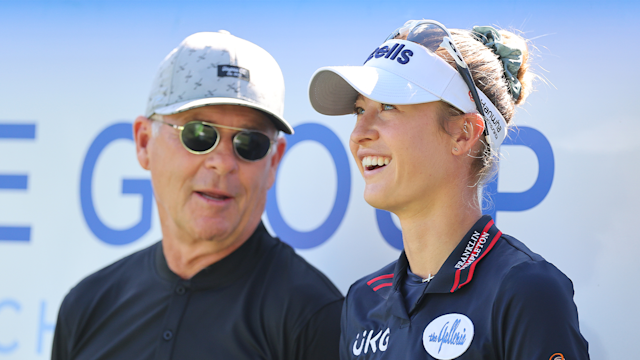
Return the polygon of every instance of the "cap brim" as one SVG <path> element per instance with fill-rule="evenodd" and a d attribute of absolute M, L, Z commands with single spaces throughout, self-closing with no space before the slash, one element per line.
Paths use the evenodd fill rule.
<path fill-rule="evenodd" d="M 353 113 L 354 104 L 359 94 L 378 102 L 396 105 L 405 105 L 432 102 L 441 100 L 439 97 L 402 77 L 380 68 L 365 66 L 334 66 L 319 68 L 312 77 L 309 87 L 309 93 L 310 101 L 315 110 L 326 115 L 343 115 Z"/>
<path fill-rule="evenodd" d="M 291 126 L 285 119 L 262 106 L 242 99 L 234 98 L 214 97 L 216 98 L 205 98 L 194 100 L 189 100 L 158 108 L 154 110 L 154 113 L 160 115 L 170 115 L 205 106 L 214 105 L 235 105 L 249 107 L 264 112 L 272 121 L 278 130 L 282 131 L 287 134 L 293 134 L 294 130 Z M 149 118 L 152 114 L 148 114 Z"/>

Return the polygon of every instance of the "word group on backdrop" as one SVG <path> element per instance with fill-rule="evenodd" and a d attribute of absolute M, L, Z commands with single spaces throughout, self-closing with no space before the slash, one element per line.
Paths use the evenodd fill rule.
<path fill-rule="evenodd" d="M 348 205 L 351 189 L 350 160 L 347 151 L 336 134 L 330 128 L 318 123 L 305 123 L 295 127 L 295 135 L 288 138 L 289 148 L 287 154 L 295 150 L 296 145 L 305 141 L 314 141 L 326 148 L 331 156 L 337 173 L 337 188 L 332 209 L 323 223 L 314 230 L 302 232 L 294 229 L 286 223 L 281 213 L 276 194 L 276 185 L 269 191 L 266 212 L 270 224 L 277 236 L 294 247 L 301 249 L 308 249 L 316 247 L 328 240 L 335 232 L 344 218 Z M 109 125 L 96 136 L 86 153 L 80 173 L 80 204 L 85 221 L 91 231 L 99 240 L 112 245 L 122 245 L 131 243 L 139 239 L 151 229 L 153 194 L 150 179 L 122 179 L 122 194 L 128 195 L 135 194 L 142 198 L 140 221 L 126 229 L 114 229 L 105 224 L 98 215 L 93 198 L 93 183 L 94 171 L 99 158 L 104 149 L 114 141 L 123 139 L 132 141 L 132 124 L 123 122 Z M 534 207 L 544 199 L 550 190 L 554 174 L 554 157 L 550 144 L 543 134 L 531 127 L 519 127 L 517 132 L 512 132 L 505 140 L 502 146 L 512 146 L 516 145 L 528 147 L 535 153 L 538 161 L 538 176 L 533 186 L 526 191 L 517 193 L 498 193 L 498 175 L 486 186 L 485 191 L 492 199 L 490 206 L 485 212 L 496 218 L 496 211 L 523 211 Z M 383 239 L 396 249 L 402 249 L 401 232 L 393 221 L 391 214 L 385 211 L 376 210 L 376 222 Z M 36 124 L 0 124 L 0 141 L 4 139 L 14 139 L 28 141 L 35 141 Z M 0 223 L 0 241 L 31 241 L 31 226 L 15 226 Z M 28 175 L 0 174 L 0 190 L 28 191 Z"/>

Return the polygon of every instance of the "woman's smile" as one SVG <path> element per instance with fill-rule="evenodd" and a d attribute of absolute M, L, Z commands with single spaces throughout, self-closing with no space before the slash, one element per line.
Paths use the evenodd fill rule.
<path fill-rule="evenodd" d="M 369 171 L 377 169 L 385 166 L 389 164 L 391 160 L 391 158 L 390 157 L 380 156 L 365 156 L 362 160 L 362 165 L 365 170 L 365 171 Z"/>

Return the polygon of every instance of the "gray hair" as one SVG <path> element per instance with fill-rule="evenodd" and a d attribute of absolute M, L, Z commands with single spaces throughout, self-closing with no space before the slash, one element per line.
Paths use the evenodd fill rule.
<path fill-rule="evenodd" d="M 158 134 L 160 129 L 163 124 L 162 121 L 164 121 L 163 115 L 155 114 L 153 114 L 150 118 L 151 121 L 152 119 L 151 129 L 152 127 L 152 137 L 154 137 Z"/>

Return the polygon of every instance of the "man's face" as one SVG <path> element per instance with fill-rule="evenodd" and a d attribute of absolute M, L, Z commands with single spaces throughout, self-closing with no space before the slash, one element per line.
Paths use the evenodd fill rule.
<path fill-rule="evenodd" d="M 221 139 L 216 148 L 207 154 L 192 154 L 185 149 L 180 140 L 180 131 L 164 124 L 155 135 L 151 136 L 151 121 L 139 116 L 134 127 L 139 161 L 144 168 L 150 170 L 164 238 L 174 237 L 181 242 L 211 241 L 220 243 L 224 247 L 246 239 L 253 231 L 259 222 L 265 206 L 267 192 L 274 182 L 278 164 L 284 152 L 285 139 L 279 139 L 276 149 L 260 160 L 253 162 L 245 161 L 236 155 L 232 146 L 232 137 L 238 131 L 218 128 Z M 180 126 L 195 120 L 234 127 L 258 130 L 274 138 L 276 131 L 272 123 L 262 112 L 246 107 L 231 105 L 216 105 L 203 107 L 164 117 L 163 121 Z"/>

